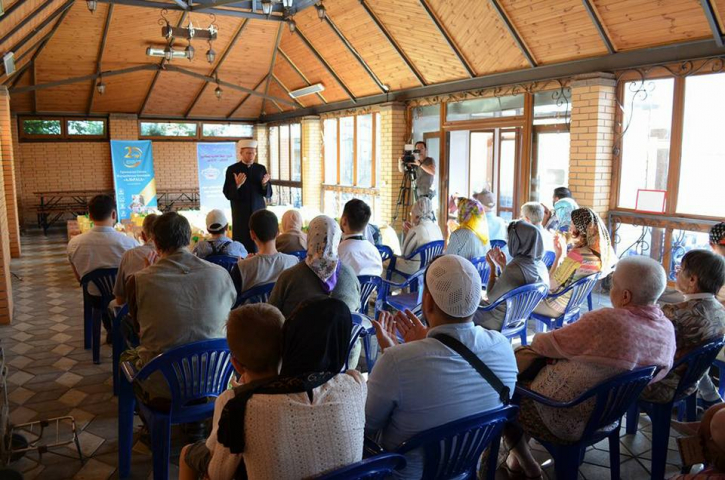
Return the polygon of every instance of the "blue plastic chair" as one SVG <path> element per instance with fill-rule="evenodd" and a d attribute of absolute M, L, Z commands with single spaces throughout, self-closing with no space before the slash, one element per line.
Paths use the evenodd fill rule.
<path fill-rule="evenodd" d="M 121 331 L 121 323 L 124 317 L 129 314 L 129 309 L 126 303 L 112 320 L 112 358 L 113 392 L 114 396 L 117 396 L 119 392 L 119 379 L 120 371 L 119 367 L 120 355 L 126 348 L 126 343 Z"/>
<path fill-rule="evenodd" d="M 103 313 L 108 307 L 109 303 L 115 298 L 113 291 L 116 279 L 118 268 L 103 268 L 97 269 L 83 276 L 81 280 L 81 285 L 83 290 L 84 306 L 84 348 L 88 349 L 92 348 L 93 364 L 100 364 L 101 329 L 102 317 Z M 88 287 L 90 283 L 94 284 L 100 293 L 100 296 L 92 295 L 88 294 Z"/>
<path fill-rule="evenodd" d="M 536 313 L 532 313 L 531 318 L 536 320 L 545 326 L 548 330 L 560 328 L 566 324 L 575 322 L 581 316 L 581 307 L 583 303 L 591 293 L 599 277 L 598 273 L 580 279 L 565 289 L 555 294 L 549 294 L 546 298 L 553 299 L 571 292 L 571 296 L 563 314 L 557 317 L 550 317 Z M 537 332 L 539 329 L 540 325 L 537 325 Z"/>
<path fill-rule="evenodd" d="M 414 251 L 408 256 L 403 258 L 407 260 L 413 260 L 419 257 L 420 263 L 419 270 L 424 270 L 434 258 L 442 254 L 444 249 L 444 241 L 440 240 L 441 241 L 434 241 L 421 246 Z M 410 278 L 412 274 L 405 273 L 400 271 L 395 268 L 397 257 L 392 255 L 386 274 L 386 280 L 391 280 L 393 274 L 396 273 L 404 278 Z"/>
<path fill-rule="evenodd" d="M 289 254 L 294 256 L 298 258 L 300 260 L 298 261 L 303 261 L 306 259 L 307 255 L 307 250 L 300 250 L 298 251 L 290 252 Z"/>
<path fill-rule="evenodd" d="M 205 400 L 217 397 L 226 390 L 233 370 L 230 352 L 225 339 L 214 339 L 189 344 L 172 349 L 154 358 L 139 371 L 131 362 L 123 362 L 120 367 L 123 373 L 120 377 L 120 394 L 118 404 L 119 420 L 119 476 L 125 479 L 130 473 L 133 437 L 133 416 L 136 403 L 132 382 L 147 380 L 153 373 L 160 372 L 168 384 L 171 395 L 170 408 L 166 411 L 155 409 L 139 401 L 138 406 L 146 421 L 151 435 L 153 462 L 153 476 L 155 480 L 168 480 L 168 471 L 172 425 L 202 421 L 213 416 L 214 402 Z"/>
<path fill-rule="evenodd" d="M 543 405 L 554 408 L 571 408 L 589 399 L 594 398 L 595 405 L 580 440 L 573 444 L 555 444 L 535 437 L 549 452 L 553 457 L 557 480 L 577 480 L 579 467 L 584 459 L 586 448 L 607 438 L 609 442 L 610 465 L 611 479 L 620 479 L 620 448 L 619 437 L 621 418 L 627 410 L 636 400 L 655 375 L 656 367 L 650 366 L 621 374 L 603 382 L 569 402 L 558 402 L 525 388 L 517 386 L 514 402 L 518 401 L 520 397 L 527 397 Z"/>
<path fill-rule="evenodd" d="M 422 269 L 410 276 L 403 283 L 398 283 L 386 280 L 382 280 L 382 287 L 379 291 L 379 304 L 391 307 L 402 312 L 407 309 L 416 314 L 419 314 L 422 306 L 422 301 L 423 289 L 420 280 L 426 270 Z M 402 289 L 410 288 L 410 293 L 401 293 L 397 295 L 390 295 L 391 288 Z"/>
<path fill-rule="evenodd" d="M 380 292 L 382 284 L 382 278 L 378 276 L 357 276 L 361 290 L 361 303 L 358 312 L 367 315 L 369 308 L 369 299 L 374 292 Z M 374 313 L 377 317 L 377 307 Z"/>
<path fill-rule="evenodd" d="M 375 336 L 376 332 L 375 328 L 370 319 L 367 315 L 353 311 L 352 316 L 353 323 L 361 326 L 362 330 L 360 333 L 366 358 L 367 369 L 368 373 L 371 373 L 377 358 L 377 347 L 374 352 L 370 343 L 370 338 Z"/>
<path fill-rule="evenodd" d="M 486 289 L 488 282 L 490 274 L 490 267 L 486 259 L 485 254 L 484 256 L 476 257 L 471 260 L 471 262 L 479 273 L 481 280 L 483 289 Z"/>
<path fill-rule="evenodd" d="M 391 453 L 387 453 L 373 457 L 316 477 L 313 477 L 317 480 L 382 480 L 390 477 L 394 471 L 398 471 L 404 468 L 406 464 L 406 460 L 403 455 Z"/>
<path fill-rule="evenodd" d="M 546 265 L 547 269 L 550 269 L 553 264 L 555 260 L 556 255 L 555 252 L 551 251 L 546 251 L 542 259 L 543 263 Z"/>
<path fill-rule="evenodd" d="M 672 412 L 674 405 L 684 401 L 687 412 L 688 421 L 694 421 L 696 416 L 696 392 L 690 395 L 685 395 L 686 391 L 698 383 L 700 379 L 708 370 L 725 343 L 724 339 L 718 339 L 694 350 L 673 364 L 672 371 L 683 365 L 688 366 L 681 377 L 671 402 L 660 404 L 640 400 L 629 408 L 627 413 L 626 434 L 636 434 L 640 409 L 644 411 L 649 415 L 652 425 L 652 453 L 651 476 L 652 480 L 664 478 L 665 473 Z"/>
<path fill-rule="evenodd" d="M 490 245 L 492 249 L 497 247 L 501 249 L 505 249 L 507 245 L 507 241 L 503 240 L 492 239 L 491 241 L 490 239 Z"/>
<path fill-rule="evenodd" d="M 238 294 L 237 300 L 233 308 L 246 304 L 267 303 L 275 284 L 275 282 L 259 285 Z"/>
<path fill-rule="evenodd" d="M 231 274 L 234 267 L 236 266 L 239 259 L 238 257 L 220 254 L 215 255 L 210 255 L 204 258 L 208 262 L 218 265 L 224 268 Z"/>
<path fill-rule="evenodd" d="M 491 311 L 498 307 L 501 303 L 505 302 L 506 306 L 506 312 L 502 326 L 501 333 L 510 340 L 516 336 L 520 337 L 522 345 L 527 345 L 527 330 L 528 320 L 533 311 L 543 298 L 545 298 L 548 292 L 548 285 L 541 283 L 522 286 L 508 292 L 491 304 L 485 307 L 479 307 L 478 311 Z"/>
<path fill-rule="evenodd" d="M 376 245 L 376 249 L 377 248 L 379 252 L 383 263 L 388 260 L 390 260 L 394 256 L 391 248 L 387 246 L 383 245 Z"/>
<path fill-rule="evenodd" d="M 719 372 L 718 379 L 719 377 L 719 382 L 718 391 L 721 398 L 725 395 L 725 362 L 717 359 L 713 362 L 713 366 L 717 367 Z"/>

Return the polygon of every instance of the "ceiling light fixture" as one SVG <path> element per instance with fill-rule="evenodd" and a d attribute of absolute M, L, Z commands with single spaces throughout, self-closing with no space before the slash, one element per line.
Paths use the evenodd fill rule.
<path fill-rule="evenodd" d="M 195 53 L 195 49 L 191 44 L 189 41 L 189 43 L 185 49 L 185 52 L 187 57 L 189 61 L 192 61 L 194 57 Z"/>
<path fill-rule="evenodd" d="M 318 17 L 320 20 L 324 20 L 326 16 L 326 9 L 321 1 L 317 4 L 315 4 L 315 9 L 316 7 Z"/>
<path fill-rule="evenodd" d="M 215 76 L 216 80 L 217 86 L 214 92 L 215 95 L 218 100 L 221 100 L 223 92 L 221 88 L 220 87 L 218 75 Z"/>
<path fill-rule="evenodd" d="M 285 9 L 289 9 L 292 8 L 294 1 L 295 0 L 282 0 L 282 4 Z"/>
<path fill-rule="evenodd" d="M 215 60 L 216 56 L 216 52 L 213 49 L 211 42 L 209 42 L 209 49 L 206 53 L 206 58 L 208 62 L 208 63 L 213 64 Z"/>
<path fill-rule="evenodd" d="M 304 96 L 321 92 L 325 90 L 324 84 L 318 83 L 310 86 L 289 92 L 289 96 L 293 98 L 298 98 Z"/>
<path fill-rule="evenodd" d="M 172 26 L 166 16 L 167 12 L 164 8 L 161 13 L 161 18 L 157 21 L 162 27 L 162 35 L 170 44 L 163 49 L 156 47 L 151 47 L 147 48 L 147 55 L 154 56 L 161 56 L 170 61 L 174 58 L 187 58 L 190 62 L 196 57 L 196 51 L 192 44 L 192 40 L 196 39 L 205 40 L 210 44 L 206 54 L 207 61 L 212 64 L 216 57 L 216 53 L 213 48 L 212 42 L 217 39 L 218 29 L 215 23 L 215 15 L 211 15 L 211 24 L 206 28 L 195 27 L 190 20 L 186 27 L 178 26 Z M 174 50 L 169 46 L 173 39 L 186 39 L 188 44 L 184 50 Z M 95 4 L 97 0 L 87 0 L 90 6 L 91 1 Z"/>
<path fill-rule="evenodd" d="M 90 12 L 93 13 L 96 11 L 97 7 L 97 0 L 87 0 L 87 6 Z"/>
<path fill-rule="evenodd" d="M 268 16 L 272 14 L 273 5 L 272 0 L 262 0 L 261 2 L 263 14 Z"/>
<path fill-rule="evenodd" d="M 102 95 L 105 93 L 106 85 L 103 83 L 102 76 L 99 76 L 99 81 L 96 87 L 99 94 Z"/>
<path fill-rule="evenodd" d="M 296 23 L 291 17 L 288 21 L 288 25 L 290 32 L 294 34 L 296 31 L 297 25 L 296 27 Z"/>
<path fill-rule="evenodd" d="M 188 58 L 187 52 L 184 50 L 176 50 L 169 47 L 161 48 L 148 47 L 146 51 L 147 56 L 159 57 L 163 57 L 170 61 L 175 58 Z"/>

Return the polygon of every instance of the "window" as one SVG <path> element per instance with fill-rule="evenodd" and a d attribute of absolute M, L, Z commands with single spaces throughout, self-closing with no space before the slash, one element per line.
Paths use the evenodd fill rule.
<path fill-rule="evenodd" d="M 297 123 L 288 125 L 269 126 L 269 171 L 273 181 L 273 189 L 274 195 L 272 203 L 276 205 L 289 205 L 299 209 L 302 205 L 302 155 L 301 124 Z"/>
<path fill-rule="evenodd" d="M 534 94 L 534 116 L 533 125 L 569 123 L 569 119 L 571 111 L 571 89 L 567 87 L 559 90 L 551 91 L 542 91 Z"/>
<path fill-rule="evenodd" d="M 76 141 L 105 140 L 107 136 L 106 126 L 108 121 L 104 118 L 90 119 L 65 117 L 45 118 L 20 117 L 18 121 L 20 138 L 25 141 Z"/>
<path fill-rule="evenodd" d="M 569 128 L 571 109 L 571 88 L 564 88 L 559 90 L 538 92 L 534 94 L 533 144 L 532 153 L 531 184 L 529 200 L 543 202 L 550 204 L 552 200 L 552 193 L 555 188 L 568 185 L 569 181 L 569 167 L 570 137 Z"/>
<path fill-rule="evenodd" d="M 484 119 L 489 118 L 522 116 L 524 113 L 524 94 L 515 95 L 475 99 L 452 103 L 447 104 L 446 120 L 448 122 Z"/>
<path fill-rule="evenodd" d="M 253 137 L 253 126 L 249 124 L 202 123 L 202 137 L 221 138 L 249 138 Z"/>
<path fill-rule="evenodd" d="M 140 137 L 191 137 L 196 138 L 197 134 L 197 123 L 191 122 L 187 123 L 157 122 L 142 122 L 140 124 Z"/>
<path fill-rule="evenodd" d="M 139 121 L 139 137 L 160 140 L 214 141 L 230 141 L 254 137 L 254 128 L 252 124 L 190 121 L 183 122 L 173 121 Z"/>

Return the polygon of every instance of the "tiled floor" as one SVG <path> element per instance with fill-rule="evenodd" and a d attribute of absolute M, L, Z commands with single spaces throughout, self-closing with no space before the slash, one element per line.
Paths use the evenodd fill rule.
<path fill-rule="evenodd" d="M 66 243 L 63 234 L 51 234 L 48 238 L 36 233 L 23 236 L 23 257 L 12 262 L 15 317 L 13 326 L 0 326 L 0 335 L 10 369 L 8 383 L 12 423 L 17 423 L 63 415 L 73 415 L 81 430 L 80 439 L 86 462 L 82 466 L 72 450 L 64 447 L 56 453 L 46 453 L 39 460 L 37 455 L 31 454 L 11 465 L 24 472 L 26 480 L 97 479 L 117 478 L 117 399 L 111 394 L 110 347 L 102 347 L 102 362 L 99 366 L 92 363 L 90 351 L 83 350 L 82 303 L 81 292 L 68 265 L 65 254 Z M 646 417 L 641 417 L 640 432 L 635 436 L 623 436 L 621 442 L 622 478 L 630 480 L 648 479 L 651 434 Z M 588 451 L 579 476 L 588 480 L 609 479 L 607 445 L 603 443 Z M 141 447 L 137 444 L 132 467 L 133 478 L 150 478 L 150 456 L 139 451 Z M 675 440 L 671 437 L 669 475 L 677 472 L 678 455 Z M 539 447 L 535 447 L 537 456 L 543 463 L 549 456 Z M 545 469 L 546 478 L 555 478 L 550 460 Z M 594 304 L 606 305 L 606 299 L 599 297 Z M 172 466 L 171 475 L 174 479 L 178 470 Z M 499 472 L 498 478 L 506 478 L 505 473 Z"/>

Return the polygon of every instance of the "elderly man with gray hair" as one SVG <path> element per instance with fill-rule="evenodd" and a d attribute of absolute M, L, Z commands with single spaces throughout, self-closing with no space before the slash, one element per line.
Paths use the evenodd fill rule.
<path fill-rule="evenodd" d="M 554 252 L 554 238 L 551 232 L 546 229 L 543 225 L 543 221 L 545 212 L 544 207 L 540 202 L 528 202 L 521 206 L 520 215 L 527 222 L 538 228 L 541 234 L 544 245 L 544 251 L 549 252 Z"/>

